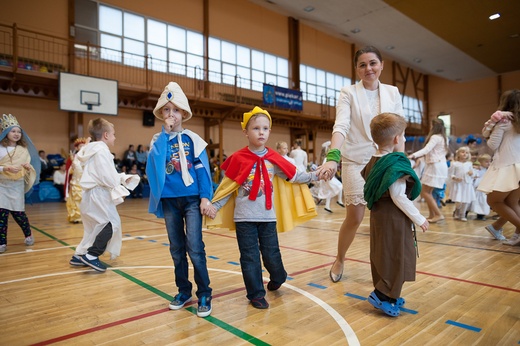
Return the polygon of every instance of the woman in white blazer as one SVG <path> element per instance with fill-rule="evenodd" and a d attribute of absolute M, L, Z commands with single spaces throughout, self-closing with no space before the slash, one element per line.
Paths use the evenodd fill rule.
<path fill-rule="evenodd" d="M 367 46 L 357 51 L 354 58 L 354 63 L 357 75 L 360 81 L 353 85 L 342 87 L 337 106 L 336 118 L 331 139 L 331 149 L 327 155 L 327 162 L 322 165 L 319 170 L 320 178 L 331 179 L 336 173 L 338 163 L 342 161 L 342 179 L 345 198 L 346 216 L 340 228 L 338 239 L 337 257 L 329 273 L 330 279 L 334 282 L 338 282 L 342 277 L 346 252 L 354 239 L 356 232 L 364 217 L 366 201 L 363 196 L 364 181 L 360 173 L 376 151 L 376 146 L 372 139 L 370 131 L 370 123 L 373 117 L 382 112 L 390 112 L 403 115 L 401 96 L 397 87 L 380 83 L 379 78 L 384 66 L 381 54 L 375 47 Z"/>

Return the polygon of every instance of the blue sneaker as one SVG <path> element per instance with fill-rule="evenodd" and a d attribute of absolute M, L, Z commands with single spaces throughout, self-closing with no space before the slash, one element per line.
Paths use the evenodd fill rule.
<path fill-rule="evenodd" d="M 73 255 L 69 262 L 70 265 L 75 266 L 79 266 L 83 267 L 87 266 L 87 265 L 83 263 L 79 257 L 80 256 L 74 255 Z"/>
<path fill-rule="evenodd" d="M 172 310 L 178 310 L 184 307 L 184 305 L 192 300 L 192 297 L 184 294 L 182 293 L 178 293 L 171 302 L 170 301 L 169 308 Z"/>
<path fill-rule="evenodd" d="M 212 307 L 211 303 L 212 297 L 202 296 L 199 300 L 198 304 L 197 315 L 199 317 L 206 317 L 210 315 L 212 311 Z"/>
<path fill-rule="evenodd" d="M 86 255 L 82 255 L 81 254 L 80 259 L 85 265 L 89 266 L 95 270 L 101 272 L 105 272 L 107 268 L 106 267 L 106 266 L 101 263 L 98 258 L 91 260 L 88 259 Z"/>

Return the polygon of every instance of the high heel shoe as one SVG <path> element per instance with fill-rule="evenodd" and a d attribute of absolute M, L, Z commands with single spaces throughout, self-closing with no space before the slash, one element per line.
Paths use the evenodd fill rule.
<path fill-rule="evenodd" d="M 332 282 L 335 283 L 339 282 L 341 280 L 343 273 L 343 265 L 339 274 L 335 274 L 332 272 L 332 268 L 331 268 L 329 272 L 329 276 Z M 336 262 L 335 260 L 332 267 L 333 267 Z"/>

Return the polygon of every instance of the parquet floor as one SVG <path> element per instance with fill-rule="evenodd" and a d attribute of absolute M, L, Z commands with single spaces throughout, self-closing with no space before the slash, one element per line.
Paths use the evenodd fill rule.
<path fill-rule="evenodd" d="M 89 269 L 71 267 L 68 262 L 82 236 L 82 225 L 67 223 L 65 203 L 45 203 L 26 206 L 36 242 L 31 248 L 24 245 L 22 232 L 11 218 L 7 251 L 0 256 L 0 345 L 305 345 L 520 345 L 520 247 L 510 247 L 492 239 L 483 227 L 490 221 L 452 221 L 453 203 L 443 208 L 447 221 L 432 226 L 428 232 L 418 234 L 419 252 L 416 281 L 405 284 L 403 294 L 407 302 L 401 316 L 392 319 L 373 308 L 365 299 L 373 289 L 370 275 L 368 213 L 348 253 L 344 278 L 336 285 L 329 280 L 328 271 L 334 259 L 339 226 L 345 211 L 334 203 L 332 215 L 318 205 L 318 216 L 295 230 L 279 234 L 282 253 L 289 280 L 277 292 L 267 292 L 270 309 L 257 311 L 248 304 L 239 265 L 239 255 L 234 233 L 223 229 L 204 230 L 204 237 L 214 297 L 212 315 L 204 320 L 195 315 L 196 301 L 177 312 L 168 310 L 168 303 L 176 293 L 164 222 L 147 213 L 147 200 L 127 199 L 119 208 L 124 230 L 123 250 L 120 257 L 112 262 L 107 255 L 100 258 L 111 267 L 101 274 Z M 505 234 L 510 237 L 514 229 L 506 225 Z"/>

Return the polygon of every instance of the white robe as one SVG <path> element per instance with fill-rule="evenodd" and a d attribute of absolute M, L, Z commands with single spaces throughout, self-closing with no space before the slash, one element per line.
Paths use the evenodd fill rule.
<path fill-rule="evenodd" d="M 139 175 L 129 175 L 122 173 L 118 173 L 114 165 L 113 156 L 105 142 L 98 141 L 87 144 L 76 155 L 83 168 L 83 173 L 80 184 L 84 191 L 80 207 L 84 229 L 84 237 L 76 249 L 76 254 L 81 255 L 86 254 L 88 249 L 94 242 L 96 237 L 110 221 L 112 225 L 113 235 L 107 246 L 107 250 L 111 255 L 111 259 L 115 259 L 120 253 L 122 245 L 122 232 L 121 221 L 116 206 L 124 201 L 123 197 L 130 195 L 128 189 L 133 190 L 140 181 Z"/>

